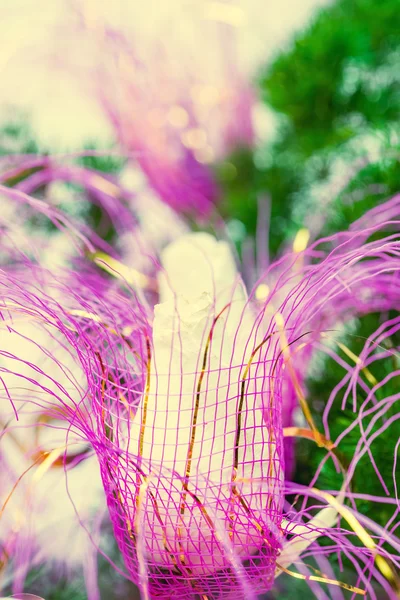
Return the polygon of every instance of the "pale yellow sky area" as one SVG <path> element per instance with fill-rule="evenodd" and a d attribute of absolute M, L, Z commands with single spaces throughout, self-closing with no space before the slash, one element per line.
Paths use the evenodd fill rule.
<path fill-rule="evenodd" d="M 39 0 L 15 0 L 1 4 L 0 12 L 2 35 L 0 41 L 0 121 L 4 121 L 11 112 L 22 109 L 29 115 L 35 133 L 42 142 L 60 149 L 75 149 L 89 138 L 105 141 L 111 137 L 111 129 L 102 111 L 91 94 L 87 81 L 87 69 L 103 59 L 83 32 L 73 33 L 77 15 L 75 8 L 83 15 L 89 28 L 107 24 L 122 25 L 138 46 L 149 47 L 162 43 L 173 54 L 176 46 L 177 62 L 185 61 L 185 44 L 191 44 L 193 22 L 189 25 L 186 17 L 195 15 L 201 28 L 203 21 L 220 21 L 235 29 L 235 49 L 242 73 L 251 76 L 263 62 L 284 44 L 292 32 L 304 25 L 318 6 L 327 4 L 327 0 L 227 0 L 220 1 L 202 0 L 117 0 Z M 204 62 L 204 74 L 212 63 L 215 48 L 207 53 L 207 38 L 198 50 Z"/>

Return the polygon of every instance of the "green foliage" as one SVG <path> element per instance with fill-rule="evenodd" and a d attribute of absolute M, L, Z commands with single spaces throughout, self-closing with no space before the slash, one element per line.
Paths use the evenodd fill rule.
<path fill-rule="evenodd" d="M 309 379 L 307 383 L 308 400 L 313 410 L 318 427 L 322 430 L 322 413 L 332 391 L 345 374 L 344 369 L 330 356 L 318 369 L 318 374 Z M 392 471 L 396 444 L 400 436 L 400 420 L 397 420 L 375 439 L 370 448 L 378 470 L 382 476 L 391 497 L 395 497 L 395 491 Z M 353 407 L 353 397 L 349 397 L 345 408 L 341 407 L 347 385 L 337 395 L 329 414 L 329 423 L 332 440 L 336 440 L 345 429 L 353 424 L 366 397 L 366 392 L 357 385 L 356 408 Z M 370 456 L 366 453 L 358 464 L 351 484 L 352 492 L 382 496 L 386 495 L 372 464 Z M 309 442 L 302 440 L 297 444 L 297 468 L 295 479 L 301 483 L 308 484 L 319 463 L 326 453 L 324 449 L 319 449 Z M 361 353 L 366 339 L 383 322 L 380 314 L 370 314 L 359 319 L 351 333 L 347 333 L 341 341 L 357 356 Z M 392 515 L 395 507 L 388 504 L 377 505 L 371 502 L 362 500 L 356 502 L 360 511 L 384 526 Z M 356 426 L 343 440 L 338 447 L 339 458 L 346 468 L 353 458 L 362 433 L 360 426 Z M 322 470 L 317 486 L 323 489 L 340 489 L 344 477 L 337 472 L 331 459 Z M 400 368 L 399 357 L 395 354 L 390 358 L 378 361 L 369 368 L 369 372 L 378 383 L 394 370 Z M 377 391 L 375 397 L 378 402 L 399 392 L 399 377 L 395 377 Z M 378 430 L 391 416 L 398 413 L 398 407 L 395 403 L 373 426 L 368 437 Z M 355 365 L 340 348 L 335 348 L 341 358 L 351 366 Z M 372 416 L 364 418 L 362 424 L 364 431 L 371 421 Z M 400 339 L 399 334 L 391 339 L 390 343 L 398 346 Z M 361 378 L 371 387 L 365 375 L 361 373 Z M 381 352 L 383 348 L 378 348 L 376 352 Z M 367 408 L 373 407 L 371 401 Z"/>
<path fill-rule="evenodd" d="M 268 193 L 272 200 L 270 250 L 274 255 L 285 240 L 292 237 L 310 211 L 310 198 L 315 185 L 327 181 L 339 157 L 351 165 L 359 156 L 366 156 L 368 143 L 387 137 L 376 165 L 365 170 L 352 184 L 353 201 L 349 195 L 337 198 L 329 215 L 333 222 L 327 225 L 324 232 L 347 228 L 349 223 L 371 206 L 399 190 L 398 161 L 399 157 L 400 79 L 400 16 L 398 0 L 383 0 L 378 4 L 373 0 L 340 0 L 319 12 L 309 27 L 295 37 L 289 49 L 281 53 L 264 70 L 260 77 L 261 97 L 279 115 L 280 121 L 275 139 L 256 152 L 236 153 L 227 160 L 235 166 L 235 177 L 219 179 L 224 192 L 223 213 L 225 217 L 238 219 L 244 224 L 247 235 L 253 236 L 256 230 L 257 196 Z M 318 198 L 314 198 L 311 210 L 318 210 Z M 381 192 L 375 193 L 372 187 L 379 184 Z M 305 211 L 300 205 L 308 206 Z"/>
<path fill-rule="evenodd" d="M 8 119 L 5 123 L 0 126 L 0 156 L 19 153 L 24 154 L 35 154 L 39 152 L 39 148 L 26 118 L 22 115 L 18 115 L 11 119 Z"/>
<path fill-rule="evenodd" d="M 400 77 L 398 71 L 400 18 L 397 0 L 385 0 L 377 5 L 374 0 L 340 0 L 332 6 L 323 10 L 311 26 L 295 40 L 291 50 L 279 56 L 268 71 L 262 81 L 262 87 L 266 101 L 277 111 L 287 115 L 293 128 L 288 137 L 296 132 L 296 140 L 291 140 L 303 155 L 309 156 L 318 150 L 329 147 L 335 147 L 357 134 L 359 125 L 380 127 L 400 117 Z M 361 118 L 352 121 L 350 117 L 357 113 Z"/>
<path fill-rule="evenodd" d="M 219 209 L 223 216 L 228 222 L 230 218 L 238 219 L 243 224 L 247 235 L 254 235 L 256 230 L 258 209 L 258 198 L 265 196 L 272 199 L 270 206 L 270 216 L 269 251 L 275 256 L 284 239 L 293 235 L 301 225 L 291 211 L 291 195 L 301 185 L 300 171 L 297 167 L 296 157 L 282 152 L 282 156 L 276 156 L 268 169 L 256 165 L 252 151 L 248 149 L 241 149 L 230 156 L 229 160 L 217 166 L 216 171 L 219 183 L 223 190 L 223 198 Z M 224 170 L 230 164 L 233 175 L 228 178 L 224 177 Z"/>
<path fill-rule="evenodd" d="M 329 208 L 329 214 L 321 234 L 328 235 L 336 231 L 345 230 L 349 224 L 360 218 L 367 211 L 373 208 L 380 202 L 391 197 L 400 191 L 400 171 L 398 158 L 389 158 L 384 159 L 379 162 L 370 164 L 360 171 L 343 191 L 334 200 Z"/>
<path fill-rule="evenodd" d="M 90 155 L 90 151 L 97 151 L 97 143 L 88 141 L 84 146 L 83 152 L 87 151 L 89 155 L 80 157 L 77 162 L 85 167 L 105 173 L 115 175 L 119 173 L 125 164 L 126 160 L 123 156 L 113 155 L 113 147 L 110 147 L 110 154 L 103 153 Z"/>

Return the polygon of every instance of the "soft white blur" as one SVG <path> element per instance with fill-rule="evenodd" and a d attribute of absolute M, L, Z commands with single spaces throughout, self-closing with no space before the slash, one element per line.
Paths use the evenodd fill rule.
<path fill-rule="evenodd" d="M 317 7 L 326 4 L 329 0 L 282 0 L 278 3 L 266 0 L 170 0 L 163 2 L 152 0 L 143 3 L 138 0 L 118 0 L 111 2 L 96 0 L 41 0 L 40 5 L 34 0 L 13 0 L 13 2 L 3 2 L 0 11 L 2 30 L 0 42 L 0 72 L 2 83 L 0 94 L 0 124 L 14 112 L 23 109 L 31 118 L 35 133 L 42 142 L 61 149 L 78 147 L 89 138 L 105 141 L 111 138 L 111 130 L 106 118 L 76 73 L 85 74 L 85 68 L 101 60 L 93 45 L 88 43 L 87 37 L 74 35 L 74 29 L 80 19 L 93 28 L 109 24 L 129 30 L 136 43 L 153 50 L 162 41 L 168 48 L 169 54 L 175 51 L 178 65 L 195 50 L 204 62 L 205 70 L 212 68 L 213 63 L 207 43 L 192 45 L 198 19 L 200 31 L 206 21 L 224 22 L 227 27 L 235 30 L 235 45 L 233 50 L 239 69 L 249 77 L 253 76 L 259 66 L 286 44 L 289 36 L 308 21 Z M 258 113 L 256 125 L 267 131 L 273 127 L 273 121 Z"/>
<path fill-rule="evenodd" d="M 87 522 L 95 513 L 102 514 L 103 490 L 96 458 L 91 456 L 66 473 L 63 468 L 45 468 L 45 462 L 30 470 L 40 453 L 64 452 L 66 446 L 73 454 L 83 450 L 86 444 L 70 430 L 65 420 L 50 419 L 50 427 L 44 426 L 49 420 L 48 412 L 52 406 L 61 413 L 66 406 L 75 407 L 81 400 L 86 384 L 86 379 L 74 356 L 63 344 L 62 338 L 53 333 L 53 329 L 17 315 L 12 320 L 4 322 L 0 332 L 0 366 L 2 386 L 8 391 L 18 414 L 17 418 L 7 394 L 2 390 L 0 396 L 0 425 L 7 430 L 2 434 L 0 459 L 2 472 L 0 491 L 0 503 L 2 507 L 13 489 L 0 524 L 0 543 L 13 549 L 17 566 L 28 559 L 30 565 L 55 562 L 72 567 L 85 563 L 87 555 L 94 550 L 88 534 L 78 521 Z M 27 548 L 33 553 L 30 557 Z"/>

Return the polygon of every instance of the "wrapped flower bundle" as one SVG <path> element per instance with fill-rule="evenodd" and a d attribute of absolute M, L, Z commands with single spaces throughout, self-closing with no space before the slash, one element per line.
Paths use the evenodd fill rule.
<path fill-rule="evenodd" d="M 246 289 L 229 243 L 204 232 L 185 233 L 143 261 L 128 262 L 126 255 L 98 245 L 98 237 L 44 202 L 37 201 L 24 192 L 1 187 L 2 195 L 50 220 L 68 236 L 76 252 L 61 265 L 48 267 L 43 252 L 29 252 L 18 244 L 11 222 L 4 223 L 1 253 L 1 453 L 7 475 L 0 523 L 5 573 L 14 580 L 14 592 L 22 591 L 25 574 L 36 560 L 20 549 L 35 548 L 37 560 L 43 560 L 41 531 L 51 524 L 52 510 L 65 515 L 69 525 L 78 517 L 80 529 L 104 553 L 96 534 L 105 498 L 115 537 L 126 566 L 125 576 L 138 584 L 143 598 L 188 599 L 255 598 L 272 589 L 280 575 L 306 580 L 314 597 L 341 599 L 359 594 L 374 599 L 399 597 L 399 540 L 396 534 L 399 509 L 396 484 L 398 442 L 390 455 L 390 482 L 379 470 L 373 442 L 399 422 L 398 393 L 393 383 L 400 374 L 397 343 L 400 284 L 399 197 L 369 213 L 344 232 L 287 253 L 265 271 L 253 289 Z M 304 437 L 324 454 L 309 484 L 291 481 L 292 468 L 285 465 L 284 440 Z M 307 402 L 307 375 L 330 358 L 344 371 L 318 415 Z M 357 357 L 346 347 L 344 334 L 354 319 L 372 312 L 382 315 L 378 328 L 370 333 Z M 353 483 L 366 460 L 372 465 L 384 491 L 381 497 L 353 493 Z M 374 522 L 357 507 L 360 500 L 392 506 L 392 513 L 385 523 Z M 71 549 L 67 534 L 60 533 L 58 560 L 85 560 Z M 353 418 L 341 428 L 329 418 L 333 404 L 339 403 Z M 87 565 L 86 580 L 89 598 L 99 598 L 93 560 Z M 55 481 L 67 483 L 62 501 L 75 507 L 70 517 L 57 494 L 40 492 L 55 487 Z M 322 486 L 325 469 L 335 469 L 340 482 L 336 489 Z M 354 458 L 344 461 L 342 448 L 356 435 Z M 22 512 L 31 518 L 30 526 L 16 518 Z M 140 225 L 134 224 L 131 237 L 140 236 Z"/>

